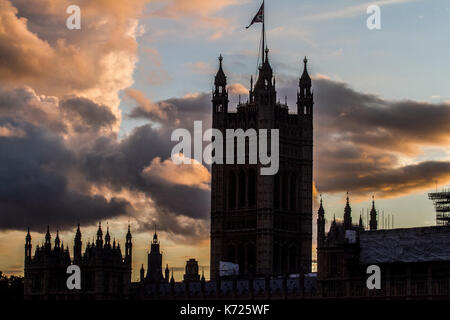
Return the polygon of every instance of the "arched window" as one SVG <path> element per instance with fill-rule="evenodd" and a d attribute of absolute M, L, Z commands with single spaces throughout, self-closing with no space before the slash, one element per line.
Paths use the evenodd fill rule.
<path fill-rule="evenodd" d="M 256 263 L 256 249 L 254 244 L 252 243 L 251 242 L 248 246 L 248 256 L 247 260 L 249 273 L 254 273 L 256 268 L 255 269 Z"/>
<path fill-rule="evenodd" d="M 246 189 L 246 180 L 245 173 L 242 169 L 239 174 L 239 188 L 238 192 L 239 196 L 239 207 L 241 208 L 245 207 Z"/>
<path fill-rule="evenodd" d="M 274 188 L 273 192 L 274 196 L 274 207 L 277 208 L 280 206 L 280 175 L 277 173 L 274 177 Z"/>
<path fill-rule="evenodd" d="M 230 209 L 234 209 L 236 206 L 236 177 L 234 173 L 234 172 L 231 171 L 229 174 L 228 185 L 228 205 Z"/>
<path fill-rule="evenodd" d="M 287 208 L 288 192 L 288 178 L 287 174 L 283 174 L 282 178 L 281 187 L 282 191 L 281 197 L 282 195 L 282 208 Z"/>
<path fill-rule="evenodd" d="M 288 270 L 287 259 L 288 261 L 288 250 L 286 245 L 284 245 L 283 247 L 282 245 L 281 263 L 281 273 L 285 274 Z"/>
<path fill-rule="evenodd" d="M 292 176 L 291 174 L 290 189 L 290 208 L 291 210 L 295 210 L 296 208 L 297 193 L 296 188 L 297 183 L 296 182 L 296 176 L 294 173 Z"/>
<path fill-rule="evenodd" d="M 251 206 L 255 206 L 256 204 L 256 175 L 255 170 L 251 169 L 250 169 L 248 177 L 248 205 Z"/>
<path fill-rule="evenodd" d="M 227 257 L 227 261 L 229 262 L 233 262 L 234 264 L 235 260 L 235 247 L 233 245 L 229 245 L 228 248 Z"/>
<path fill-rule="evenodd" d="M 239 274 L 243 274 L 246 272 L 245 257 L 245 250 L 243 245 L 240 245 L 238 249 L 238 260 L 239 270 Z"/>
<path fill-rule="evenodd" d="M 281 272 L 281 257 L 280 246 L 277 244 L 275 244 L 274 249 L 274 255 L 273 259 L 274 263 L 274 273 L 276 274 L 280 274 Z"/>
<path fill-rule="evenodd" d="M 290 273 L 294 273 L 298 270 L 296 270 L 297 265 L 296 260 L 297 255 L 296 252 L 296 247 L 294 246 L 290 248 L 289 257 L 289 271 Z"/>

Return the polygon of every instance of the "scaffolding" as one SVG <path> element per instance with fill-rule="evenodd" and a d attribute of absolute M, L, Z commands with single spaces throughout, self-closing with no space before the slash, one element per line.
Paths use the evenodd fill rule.
<path fill-rule="evenodd" d="M 450 225 L 450 190 L 446 190 L 444 191 L 440 191 L 432 192 L 428 194 L 428 198 L 433 201 L 436 213 L 436 221 L 437 225 Z"/>

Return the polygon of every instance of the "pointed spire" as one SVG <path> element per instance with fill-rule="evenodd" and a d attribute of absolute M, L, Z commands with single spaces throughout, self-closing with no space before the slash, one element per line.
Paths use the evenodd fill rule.
<path fill-rule="evenodd" d="M 377 230 L 377 212 L 375 208 L 374 195 L 372 195 L 372 207 L 370 213 L 370 230 Z"/>
<path fill-rule="evenodd" d="M 101 237 L 102 239 L 103 235 L 103 234 L 101 226 L 101 222 L 99 222 L 99 224 L 97 234 L 97 238 Z"/>
<path fill-rule="evenodd" d="M 46 248 L 50 248 L 51 246 L 51 237 L 49 229 L 49 224 L 47 227 L 47 231 L 45 237 L 45 246 Z"/>
<path fill-rule="evenodd" d="M 153 240 L 153 244 L 157 244 L 158 242 L 158 238 L 156 228 L 156 222 L 154 225 L 154 231 Z"/>
<path fill-rule="evenodd" d="M 171 276 L 170 283 L 173 284 L 175 283 L 174 276 L 174 272 L 172 267 L 172 272 Z"/>
<path fill-rule="evenodd" d="M 56 234 L 55 241 L 55 247 L 60 247 L 60 240 L 59 235 L 59 231 L 58 229 Z"/>
<path fill-rule="evenodd" d="M 364 228 L 362 219 L 362 215 L 360 214 L 359 222 L 359 226 L 360 228 Z"/>
<path fill-rule="evenodd" d="M 78 222 L 78 224 L 75 237 L 75 241 L 77 241 L 81 240 L 81 236 L 80 225 Z"/>
<path fill-rule="evenodd" d="M 324 210 L 323 205 L 322 194 L 320 194 L 320 204 L 318 212 L 318 216 L 320 217 L 324 217 Z"/>
<path fill-rule="evenodd" d="M 347 190 L 346 204 L 344 212 L 344 226 L 345 230 L 350 229 L 352 228 L 352 224 L 351 209 L 349 202 L 349 197 L 348 192 Z"/>
<path fill-rule="evenodd" d="M 219 63 L 219 68 L 216 74 L 215 79 L 215 86 L 226 86 L 226 77 L 222 67 L 223 56 L 220 53 L 219 59 L 218 57 Z"/>
<path fill-rule="evenodd" d="M 202 272 L 201 281 L 205 281 L 204 271 L 204 267 L 202 267 Z"/>
<path fill-rule="evenodd" d="M 311 79 L 308 73 L 307 68 L 307 64 L 308 60 L 305 55 L 305 57 L 303 60 L 304 66 L 302 75 L 301 75 L 299 83 L 300 87 L 311 87 Z"/>
<path fill-rule="evenodd" d="M 109 229 L 109 225 L 107 221 L 107 231 L 105 237 L 105 243 L 108 245 L 110 245 L 110 238 Z"/>
<path fill-rule="evenodd" d="M 128 223 L 128 229 L 126 237 L 127 240 L 131 241 L 132 238 L 130 226 L 130 223 Z"/>
<path fill-rule="evenodd" d="M 26 241 L 28 242 L 31 241 L 30 228 L 29 226 L 27 229 Z"/>

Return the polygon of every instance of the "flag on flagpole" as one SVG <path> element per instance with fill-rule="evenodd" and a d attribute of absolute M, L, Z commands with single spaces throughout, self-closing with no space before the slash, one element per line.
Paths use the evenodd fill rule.
<path fill-rule="evenodd" d="M 251 22 L 249 26 L 245 27 L 248 29 L 249 27 L 255 23 L 263 23 L 264 21 L 264 0 L 259 10 Z"/>

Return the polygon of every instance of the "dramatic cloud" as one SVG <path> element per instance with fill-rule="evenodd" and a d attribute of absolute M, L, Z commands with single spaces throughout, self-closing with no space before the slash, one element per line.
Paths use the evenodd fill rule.
<path fill-rule="evenodd" d="M 0 118 L 0 127 L 12 127 L 19 128 L 24 132 L 24 136 L 16 136 L 0 137 L 0 148 L 2 156 L 0 162 L 0 167 L 5 169 L 0 171 L 0 179 L 2 183 L 0 187 L 0 229 L 23 229 L 26 225 L 41 231 L 49 223 L 58 225 L 61 229 L 70 228 L 78 222 L 89 224 L 104 218 L 128 214 L 130 204 L 122 199 L 113 198 L 108 201 L 102 196 L 90 196 L 70 187 L 70 170 L 75 160 L 75 156 L 72 151 L 68 150 L 61 139 L 47 130 L 27 123 L 5 118 Z"/>
<path fill-rule="evenodd" d="M 134 99 L 136 104 L 129 116 L 132 118 L 145 118 L 163 124 L 171 130 L 177 127 L 184 128 L 192 128 L 195 120 L 202 120 L 205 127 L 210 126 L 211 120 L 211 94 L 205 93 L 197 93 L 189 94 L 181 98 L 173 98 L 153 103 L 140 91 L 132 89 L 126 91 L 129 97 Z"/>
<path fill-rule="evenodd" d="M 450 139 L 450 104 L 433 104 L 415 101 L 389 101 L 375 95 L 358 92 L 349 88 L 346 84 L 319 77 L 314 80 L 315 94 L 315 164 L 315 178 L 318 190 L 322 192 L 342 192 L 348 190 L 358 194 L 376 193 L 383 197 L 401 195 L 417 190 L 428 188 L 437 180 L 442 184 L 449 180 L 448 162 L 426 161 L 422 162 L 418 160 L 430 147 L 441 148 L 446 146 Z"/>
<path fill-rule="evenodd" d="M 116 117 L 120 119 L 118 91 L 133 84 L 132 76 L 134 67 L 137 60 L 136 53 L 137 46 L 136 39 L 140 31 L 138 19 L 147 1 L 141 0 L 124 1 L 52 0 L 40 1 L 39 5 L 31 5 L 27 0 L 0 0 L 0 55 L 2 63 L 0 65 L 0 83 L 4 86 L 16 86 L 29 85 L 39 94 L 61 97 L 68 95 L 81 96 L 110 107 Z M 80 5 L 82 16 L 81 30 L 69 30 L 66 26 L 67 13 L 66 8 L 72 4 Z"/>
<path fill-rule="evenodd" d="M 75 97 L 64 99 L 60 101 L 57 97 L 51 96 L 37 95 L 35 91 L 29 87 L 14 88 L 16 89 L 7 90 L 0 88 L 0 117 L 11 117 L 29 122 L 37 126 L 40 126 L 57 133 L 63 134 L 72 137 L 76 134 L 86 133 L 97 134 L 103 133 L 108 134 L 116 123 L 117 119 L 108 106 L 97 104 L 90 100 L 85 98 Z"/>
<path fill-rule="evenodd" d="M 192 164 L 185 164 L 177 165 L 169 159 L 162 162 L 158 156 L 157 158 L 153 159 L 150 165 L 144 169 L 142 173 L 145 178 L 152 179 L 158 179 L 163 183 L 167 183 L 177 185 L 193 186 L 202 189 L 209 190 L 210 174 L 207 168 L 206 168 L 200 163 L 191 158 Z M 181 154 L 178 158 L 184 161 L 185 157 Z"/>

